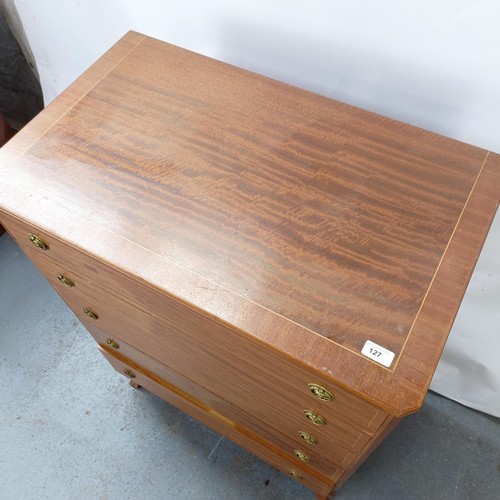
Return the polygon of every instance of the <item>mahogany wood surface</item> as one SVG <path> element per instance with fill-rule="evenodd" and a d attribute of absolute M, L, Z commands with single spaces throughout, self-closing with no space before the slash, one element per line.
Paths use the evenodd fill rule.
<path fill-rule="evenodd" d="M 103 333 L 94 328 L 89 330 L 103 348 L 116 358 L 124 363 L 136 373 L 140 372 L 152 379 L 171 384 L 209 408 L 233 422 L 235 426 L 240 426 L 260 436 L 270 444 L 282 450 L 292 460 L 297 461 L 293 451 L 298 449 L 307 453 L 311 459 L 306 465 L 316 470 L 321 474 L 335 481 L 342 475 L 344 470 L 352 463 L 356 456 L 344 449 L 331 443 L 320 443 L 314 447 L 306 444 L 297 436 L 287 435 L 244 412 L 175 371 L 138 351 L 132 348 L 118 338 L 120 349 L 112 349 L 106 343 Z"/>
<path fill-rule="evenodd" d="M 499 158 L 487 152 L 233 67 L 131 32 L 2 149 L 0 180 L 6 191 L 0 198 L 1 207 L 126 272 L 224 322 L 280 355 L 333 378 L 335 382 L 395 415 L 406 415 L 420 406 L 498 202 Z M 359 354 L 366 340 L 371 340 L 397 353 L 389 370 Z"/>
<path fill-rule="evenodd" d="M 238 444 L 275 467 L 289 475 L 291 470 L 300 472 L 304 477 L 297 480 L 319 494 L 327 495 L 335 485 L 333 481 L 319 474 L 313 469 L 293 458 L 286 455 L 279 449 L 268 443 L 258 435 L 248 431 L 240 425 L 229 420 L 223 415 L 216 412 L 164 380 L 151 379 L 139 371 L 135 371 L 134 383 L 160 397 Z M 122 373 L 130 366 L 102 349 L 101 352 L 118 372 Z"/>
<path fill-rule="evenodd" d="M 110 335 L 104 332 L 87 322 L 86 327 L 102 348 L 110 352 L 117 358 L 137 369 L 151 378 L 157 377 L 170 383 L 199 401 L 233 421 L 239 423 L 249 430 L 259 435 L 272 444 L 289 453 L 292 458 L 294 450 L 300 449 L 312 457 L 308 465 L 331 479 L 336 480 L 340 477 L 340 469 L 346 469 L 357 456 L 331 441 L 321 441 L 315 446 L 308 445 L 297 435 L 287 435 L 282 433 L 282 429 L 277 429 L 257 419 L 202 387 L 191 380 L 134 348 L 116 336 L 112 339 L 120 345 L 117 349 L 111 348 L 106 342 Z"/>
<path fill-rule="evenodd" d="M 148 288 L 140 287 L 132 280 L 124 279 L 111 268 L 83 253 L 75 251 L 52 236 L 40 234 L 50 244 L 50 250 L 45 253 L 33 248 L 26 235 L 33 232 L 34 228 L 8 217 L 9 230 L 21 247 L 39 268 L 80 318 L 87 324 L 87 319 L 82 312 L 84 304 L 92 306 L 100 313 L 99 324 L 100 328 L 108 327 L 122 338 L 125 334 L 131 345 L 162 359 L 163 363 L 170 364 L 175 351 L 180 355 L 179 364 L 188 369 L 191 377 L 198 372 L 198 366 L 204 370 L 215 365 L 213 361 L 203 361 L 215 351 L 226 366 L 225 371 L 216 370 L 208 373 L 200 374 L 200 383 L 206 384 L 215 377 L 220 377 L 213 384 L 219 394 L 228 381 L 228 364 L 234 360 L 237 379 L 243 365 L 249 365 L 248 371 L 253 375 L 245 384 L 257 384 L 254 391 L 259 394 L 259 384 L 269 387 L 269 380 L 280 386 L 283 394 L 303 405 L 320 405 L 319 412 L 334 421 L 338 419 L 346 421 L 370 434 L 377 430 L 386 417 L 385 413 L 357 398 L 351 396 L 333 384 L 331 380 L 317 377 L 281 360 L 268 351 L 250 343 L 223 325 L 193 311 L 186 310 L 184 306 Z M 323 403 L 312 396 L 308 388 L 310 381 L 323 385 L 335 395 L 335 400 L 329 403 Z M 69 290 L 56 281 L 56 276 L 60 271 L 75 282 L 75 288 Z M 193 355 L 199 343 L 202 350 L 198 356 Z"/>
<path fill-rule="evenodd" d="M 111 335 L 119 337 L 143 352 L 178 371 L 187 374 L 191 379 L 272 426 L 285 430 L 291 435 L 296 435 L 301 429 L 315 434 L 321 443 L 340 445 L 348 450 L 360 451 L 370 439 L 371 435 L 352 425 L 351 419 L 355 421 L 357 415 L 353 412 L 342 419 L 330 411 L 337 406 L 325 404 L 286 380 L 289 371 L 278 374 L 279 364 L 270 364 L 268 359 L 259 359 L 250 347 L 240 346 L 237 338 L 230 342 L 222 342 L 227 333 L 218 326 L 198 322 L 197 317 L 186 313 L 182 316 L 171 312 L 169 303 L 165 303 L 165 317 L 162 322 L 114 297 L 105 290 L 86 285 L 84 280 L 73 274 L 69 277 L 76 282 L 75 288 L 68 288 L 57 281 L 58 266 L 51 266 L 48 261 L 38 266 L 85 326 L 92 331 L 94 324 Z M 304 409 L 310 409 L 326 417 L 327 423 L 322 427 L 314 426 L 304 415 Z M 84 311 L 87 307 L 98 315 L 97 320 L 89 320 Z M 308 388 L 305 381 L 301 387 Z"/>
<path fill-rule="evenodd" d="M 0 220 L 104 349 L 105 356 L 117 370 L 134 369 L 133 387 L 144 386 L 286 472 L 294 469 L 304 474 L 303 482 L 324 499 L 343 483 L 402 417 L 420 408 L 500 199 L 500 156 L 234 67 L 131 31 L 0 150 Z M 368 339 L 396 354 L 388 368 L 360 354 Z M 309 390 L 308 383 L 320 384 L 335 396 L 329 403 L 318 399 Z M 312 457 L 307 465 L 292 454 L 299 443 Z M 304 410 L 311 410 L 326 420 L 318 427 L 305 417 Z M 300 442 L 299 430 L 318 438 L 317 446 Z M 35 235 L 47 244 L 46 250 L 33 246 L 28 235 Z M 122 346 L 114 349 L 105 342 L 110 337 Z"/>

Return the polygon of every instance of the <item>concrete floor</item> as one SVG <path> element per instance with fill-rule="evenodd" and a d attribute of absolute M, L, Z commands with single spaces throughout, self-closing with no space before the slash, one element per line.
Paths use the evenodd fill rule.
<path fill-rule="evenodd" d="M 147 392 L 130 388 L 126 379 L 115 372 L 99 354 L 93 341 L 62 301 L 8 236 L 0 236 L 0 500 L 49 499 L 237 499 L 315 499 L 314 495 L 291 479 Z M 360 469 L 336 496 L 339 500 L 362 499 L 476 499 L 500 499 L 500 421 L 430 393 L 422 410 L 406 419 Z"/>

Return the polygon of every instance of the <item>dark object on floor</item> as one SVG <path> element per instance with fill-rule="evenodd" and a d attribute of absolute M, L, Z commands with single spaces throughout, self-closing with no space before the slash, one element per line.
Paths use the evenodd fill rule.
<path fill-rule="evenodd" d="M 0 147 L 4 145 L 14 134 L 16 130 L 21 128 L 43 109 L 44 105 L 41 87 L 25 58 L 21 49 L 4 16 L 0 12 Z M 0 224 L 0 235 L 4 234 L 4 229 Z"/>
<path fill-rule="evenodd" d="M 25 58 L 19 45 L 8 25 L 4 17 L 0 13 L 0 110 L 12 128 L 19 130 L 43 109 L 44 105 L 41 87 Z"/>
<path fill-rule="evenodd" d="M 10 126 L 3 115 L 3 114 L 0 113 L 0 146 L 2 146 L 13 136 L 15 132 Z"/>
<path fill-rule="evenodd" d="M 14 132 L 9 125 L 2 114 L 0 112 L 0 146 L 3 146 L 14 134 Z M 0 235 L 1 235 L 5 232 L 4 228 L 0 225 Z"/>

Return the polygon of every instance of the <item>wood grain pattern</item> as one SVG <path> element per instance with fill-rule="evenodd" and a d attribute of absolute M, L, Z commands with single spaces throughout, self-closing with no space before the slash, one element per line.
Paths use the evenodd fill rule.
<path fill-rule="evenodd" d="M 32 252 L 26 249 L 28 255 L 62 296 L 92 334 L 94 324 L 111 335 L 115 335 L 166 364 L 186 373 L 200 384 L 229 400 L 243 405 L 251 411 L 266 411 L 270 405 L 274 405 L 273 415 L 269 417 L 271 425 L 279 420 L 280 413 L 295 415 L 293 419 L 299 426 L 303 421 L 303 410 L 310 408 L 318 412 L 343 433 L 340 437 L 335 430 L 332 440 L 348 447 L 354 446 L 357 451 L 367 440 L 356 426 L 369 433 L 377 429 L 385 415 L 361 401 L 346 394 L 331 384 L 302 372 L 293 366 L 284 364 L 265 351 L 259 350 L 207 318 L 179 310 L 175 302 L 170 303 L 163 296 L 155 308 L 152 296 L 145 294 L 140 297 L 150 305 L 150 310 L 161 309 L 163 314 L 154 317 L 114 296 L 115 290 L 96 285 L 68 268 L 67 263 L 72 260 L 69 255 L 59 263 L 46 258 L 46 253 Z M 331 403 L 321 402 L 310 393 L 307 384 L 312 381 L 325 385 L 334 393 L 336 399 Z M 68 289 L 57 280 L 56 275 L 61 272 L 77 284 L 74 288 Z M 83 313 L 83 307 L 90 307 L 100 316 L 97 322 L 89 321 Z M 45 238 L 51 246 L 50 253 L 54 250 L 53 239 Z M 279 394 L 274 394 L 274 385 L 280 386 Z M 247 381 L 241 373 L 251 374 Z M 224 369 L 217 365 L 223 360 Z"/>
<path fill-rule="evenodd" d="M 25 156 L 22 166 L 33 174 L 51 175 L 53 181 L 43 190 L 64 199 L 68 210 L 83 211 L 127 239 L 138 241 L 154 252 L 282 316 L 359 353 L 367 338 L 399 353 L 484 159 L 485 152 L 471 148 L 456 147 L 446 155 L 421 139 L 417 150 L 409 150 L 413 137 L 380 118 L 375 129 L 364 113 L 345 113 L 343 105 L 303 92 L 281 84 L 269 85 L 265 79 L 155 41 L 146 40 L 89 91 Z M 158 64 L 160 56 L 169 62 L 167 72 Z M 134 221 L 124 227 L 122 219 Z"/>
<path fill-rule="evenodd" d="M 165 324 L 163 328 L 173 329 L 184 332 L 177 342 L 188 336 L 180 349 L 184 352 L 190 351 L 193 345 L 199 342 L 197 334 L 189 335 L 193 328 L 201 332 L 211 332 L 210 340 L 216 346 L 224 346 L 229 357 L 231 352 L 242 352 L 242 357 L 252 364 L 254 373 L 263 372 L 287 389 L 291 398 L 298 394 L 298 400 L 310 405 L 320 405 L 322 413 L 334 420 L 345 420 L 370 433 L 375 432 L 386 417 L 385 413 L 361 400 L 354 398 L 333 384 L 331 380 L 305 372 L 295 366 L 285 362 L 268 351 L 249 343 L 234 332 L 214 321 L 198 315 L 193 311 L 186 311 L 183 306 L 148 288 L 137 286 L 134 281 L 119 275 L 111 268 L 81 252 L 76 252 L 50 235 L 40 234 L 50 245 L 50 252 L 41 252 L 34 248 L 27 237 L 29 233 L 36 232 L 34 228 L 14 220 L 10 217 L 5 219 L 8 223 L 11 234 L 34 263 L 61 294 L 65 297 L 67 291 L 56 279 L 57 272 L 62 272 L 78 283 L 76 290 L 85 302 L 92 297 L 91 303 L 98 307 L 102 305 L 116 317 L 116 306 L 110 305 L 114 297 L 119 299 L 119 319 L 128 318 L 129 322 L 139 328 L 153 319 L 138 320 L 134 309 L 139 307 L 138 317 L 152 316 Z M 323 403 L 312 396 L 308 388 L 309 382 L 315 382 L 328 388 L 335 396 L 335 401 L 330 404 Z M 81 317 L 82 302 L 76 304 L 68 297 L 70 303 Z M 198 317 L 194 328 L 191 318 Z M 176 318 L 174 327 L 172 323 L 172 318 Z M 134 306 L 129 311 L 128 303 Z"/>
<path fill-rule="evenodd" d="M 419 409 L 500 199 L 500 156 L 244 71 L 131 31 L 0 151 L 0 220 L 101 345 L 109 335 L 119 340 L 123 349 L 103 353 L 116 369 L 130 366 L 139 373 L 133 384 L 143 385 L 287 472 L 293 466 L 304 472 L 304 482 L 324 499 L 345 481 L 402 416 Z M 299 429 L 315 435 L 320 443 L 309 450 L 314 461 L 306 466 L 292 455 Z M 389 369 L 359 354 L 368 339 L 396 353 Z M 307 388 L 312 381 L 335 393 L 334 402 L 318 401 Z M 307 408 L 327 419 L 324 427 L 315 426 L 303 416 Z M 47 252 L 33 247 L 27 237 L 32 232 L 47 242 Z M 69 289 L 56 278 L 61 271 L 76 284 Z M 94 309 L 98 317 L 89 320 L 82 308 Z"/>
<path fill-rule="evenodd" d="M 478 190 L 485 178 L 498 176 L 498 162 L 492 154 L 483 166 L 486 152 L 217 62 L 147 38 L 131 33 L 61 96 L 36 122 L 16 136 L 0 155 L 0 180 L 5 187 L 0 206 L 84 251 L 163 292 L 169 292 L 186 305 L 227 324 L 243 336 L 281 358 L 331 379 L 334 383 L 398 416 L 415 410 L 421 404 L 474 263 L 498 203 L 498 189 Z M 401 354 L 389 371 L 358 355 L 367 338 Z M 476 198 L 482 209 L 471 239 L 463 237 L 471 205 Z M 440 277 L 457 281 L 443 308 L 440 295 L 431 291 Z M 456 262 L 450 240 L 470 251 Z M 447 259 L 455 265 L 454 274 L 445 273 Z M 427 309 L 437 318 L 424 319 Z"/>
<path fill-rule="evenodd" d="M 195 383 L 191 380 L 132 347 L 115 335 L 112 339 L 120 344 L 118 349 L 111 348 L 106 342 L 110 335 L 89 324 L 89 330 L 102 347 L 108 354 L 124 363 L 136 373 L 140 372 L 149 378 L 164 383 L 169 383 L 219 414 L 232 421 L 235 427 L 241 426 L 249 431 L 258 435 L 272 445 L 277 447 L 289 455 L 295 461 L 294 450 L 299 449 L 307 452 L 311 459 L 306 465 L 316 470 L 324 476 L 336 481 L 353 461 L 356 455 L 331 442 L 322 441 L 313 447 L 302 441 L 298 435 L 289 435 L 282 433 L 282 429 L 277 429 L 257 419 Z"/>
<path fill-rule="evenodd" d="M 297 460 L 286 455 L 279 449 L 269 444 L 259 436 L 248 431 L 202 403 L 165 381 L 152 380 L 137 370 L 135 383 L 172 404 L 219 433 L 227 437 L 252 453 L 289 475 L 291 470 L 298 470 L 304 475 L 300 482 L 320 494 L 326 495 L 331 491 L 334 485 L 333 481 L 318 474 L 318 472 Z M 126 364 L 105 351 L 101 350 L 102 354 L 117 371 L 121 373 L 127 368 Z"/>
<path fill-rule="evenodd" d="M 169 308 L 169 303 L 164 301 L 165 317 L 160 321 L 113 296 L 107 291 L 88 285 L 78 276 L 73 274 L 69 276 L 77 285 L 70 289 L 57 281 L 56 275 L 62 269 L 48 261 L 38 261 L 39 268 L 85 326 L 92 332 L 94 324 L 109 334 L 120 338 L 139 350 L 176 370 L 187 375 L 197 383 L 272 426 L 282 429 L 289 435 L 296 435 L 300 429 L 315 434 L 323 445 L 339 445 L 349 450 L 360 451 L 370 439 L 370 435 L 342 419 L 337 418 L 339 406 L 326 406 L 311 396 L 303 397 L 304 393 L 286 381 L 289 372 L 277 374 L 278 366 L 257 358 L 251 348 L 241 347 L 237 339 L 224 342 L 228 334 L 215 324 L 200 323 L 196 316 L 177 314 Z M 314 426 L 304 416 L 304 409 L 316 411 L 327 418 L 327 425 L 320 427 Z M 97 314 L 98 320 L 91 320 L 83 313 L 86 307 Z M 348 414 L 354 421 L 358 415 Z"/>

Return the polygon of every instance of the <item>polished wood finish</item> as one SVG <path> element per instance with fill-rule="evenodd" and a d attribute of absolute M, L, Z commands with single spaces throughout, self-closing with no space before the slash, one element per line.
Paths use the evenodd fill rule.
<path fill-rule="evenodd" d="M 268 441 L 291 455 L 295 449 L 304 449 L 311 458 L 309 465 L 329 477 L 336 480 L 339 476 L 339 468 L 347 468 L 357 456 L 341 446 L 332 439 L 319 440 L 317 445 L 313 447 L 304 442 L 295 431 L 285 434 L 283 428 L 276 428 L 276 422 L 269 425 L 237 407 L 172 369 L 139 351 L 115 336 L 120 346 L 118 349 L 114 349 L 106 342 L 109 338 L 107 334 L 87 322 L 86 327 L 103 349 L 113 353 L 113 355 L 153 378 L 158 377 L 163 380 L 171 383 L 232 420 L 240 423 L 250 430 L 261 436 Z M 304 426 L 310 430 L 315 433 L 309 426 Z"/>
<path fill-rule="evenodd" d="M 238 423 L 234 422 L 198 401 L 171 384 L 163 380 L 151 379 L 138 370 L 134 383 L 135 383 L 172 404 L 253 453 L 289 475 L 291 470 L 300 471 L 303 477 L 297 480 L 317 492 L 327 495 L 334 485 L 333 481 L 320 475 L 314 469 L 290 456 L 286 455 L 278 448 L 273 447 L 258 435 L 250 432 Z M 127 369 L 128 365 L 111 354 L 101 350 L 102 353 L 110 363 L 118 372 L 122 373 Z"/>
<path fill-rule="evenodd" d="M 253 352 L 251 346 L 241 345 L 237 338 L 225 341 L 230 334 L 215 324 L 195 321 L 195 315 L 183 315 L 171 310 L 168 303 L 164 304 L 165 316 L 162 322 L 113 296 L 111 291 L 94 287 L 76 274 L 40 258 L 37 263 L 40 269 L 80 319 L 91 331 L 94 326 L 98 326 L 111 335 L 126 341 L 151 356 L 157 357 L 176 370 L 189 373 L 189 377 L 273 426 L 280 422 L 280 427 L 289 428 L 291 432 L 298 427 L 311 428 L 311 423 L 304 417 L 303 410 L 310 407 L 327 418 L 327 425 L 313 431 L 323 440 L 332 440 L 348 449 L 360 451 L 370 438 L 370 434 L 353 426 L 357 416 L 353 411 L 352 422 L 346 423 L 348 415 L 337 412 L 337 404 L 342 405 L 342 398 L 330 405 L 314 398 L 307 388 L 307 382 L 311 379 L 305 377 L 295 385 L 287 379 L 287 374 L 294 370 Z M 75 288 L 68 288 L 57 279 L 57 275 L 61 270 L 75 282 Z M 83 309 L 90 309 L 99 317 L 95 320 L 89 319 Z M 224 371 L 217 369 L 223 358 L 225 365 Z M 288 415 L 287 422 L 283 422 L 283 414 Z M 265 366 L 275 367 L 276 373 Z M 281 390 L 276 392 L 277 381 Z M 292 381 L 298 378 L 294 373 Z"/>
<path fill-rule="evenodd" d="M 286 363 L 258 345 L 250 344 L 232 330 L 204 316 L 195 315 L 194 310 L 188 315 L 183 314 L 183 307 L 176 302 L 166 300 L 166 296 L 153 290 L 134 286 L 134 281 L 119 276 L 104 264 L 68 247 L 53 237 L 42 233 L 41 237 L 51 241 L 50 252 L 38 252 L 25 236 L 35 228 L 9 218 L 10 231 L 23 249 L 34 261 L 49 280 L 75 311 L 82 320 L 88 319 L 81 313 L 85 303 L 97 309 L 105 306 L 109 311 L 100 317 L 100 323 L 104 323 L 110 331 L 116 330 L 121 338 L 125 336 L 142 350 L 156 356 L 159 350 L 163 350 L 165 359 L 174 357 L 176 350 L 182 355 L 179 361 L 193 376 L 200 369 L 205 371 L 199 375 L 204 385 L 215 376 L 219 378 L 214 383 L 218 391 L 234 377 L 238 378 L 243 365 L 249 364 L 248 370 L 252 373 L 256 383 L 267 386 L 269 377 L 279 381 L 280 385 L 287 388 L 287 399 L 297 394 L 297 400 L 301 402 L 306 398 L 308 404 L 319 405 L 327 417 L 346 421 L 372 434 L 386 418 L 385 413 L 361 400 L 354 398 L 327 379 L 320 377 L 311 378 L 311 374 L 303 371 L 296 366 Z M 204 358 L 210 357 L 213 349 L 222 351 L 218 355 L 230 361 L 237 352 L 234 372 L 231 377 L 213 370 L 214 363 Z M 307 387 L 311 381 L 329 388 L 335 396 L 333 403 L 324 403 L 314 398 Z M 55 280 L 59 271 L 76 280 L 77 284 L 74 290 L 67 291 Z M 183 354 L 188 350 L 196 349 L 199 343 L 202 352 L 187 361 Z M 147 316 L 138 311 L 129 309 L 128 302 L 146 312 Z M 84 270 L 86 278 L 82 279 L 76 269 Z M 137 337 L 137 331 L 143 332 L 148 338 Z M 211 332 L 205 340 L 202 332 Z M 122 297 L 118 301 L 113 296 Z M 160 327 L 156 319 L 163 323 Z M 78 297 L 79 302 L 73 301 Z"/>
<path fill-rule="evenodd" d="M 258 435 L 265 440 L 272 446 L 279 448 L 286 456 L 295 461 L 294 450 L 300 449 L 305 450 L 311 459 L 306 465 L 324 476 L 334 481 L 340 478 L 344 470 L 355 460 L 355 455 L 337 445 L 330 443 L 320 443 L 314 447 L 307 446 L 299 437 L 283 433 L 283 429 L 278 430 L 248 414 L 180 374 L 172 369 L 141 353 L 120 341 L 121 346 L 119 350 L 110 349 L 101 335 L 93 333 L 94 337 L 100 342 L 101 348 L 105 350 L 112 356 L 123 363 L 137 375 L 131 381 L 138 384 L 137 374 L 141 373 L 149 378 L 174 386 L 185 394 L 233 422 Z M 121 351 L 125 347 L 125 353 Z"/>
<path fill-rule="evenodd" d="M 292 465 L 305 472 L 305 483 L 324 498 L 341 485 L 401 417 L 417 410 L 421 405 L 500 198 L 500 156 L 244 71 L 131 31 L 0 151 L 0 220 L 104 349 L 114 367 L 130 366 L 137 374 L 131 383 L 151 390 L 207 423 L 212 411 L 232 424 L 216 428 L 229 437 L 236 424 L 245 429 L 235 440 L 285 471 Z M 396 354 L 388 368 L 360 354 L 367 339 Z M 311 383 L 326 388 L 335 398 L 322 402 L 308 390 Z M 294 456 L 295 446 L 312 458 L 306 465 Z M 305 409 L 325 420 L 321 427 L 305 417 Z M 318 445 L 300 440 L 299 431 L 314 437 Z M 34 246 L 29 235 L 46 243 Z"/>

